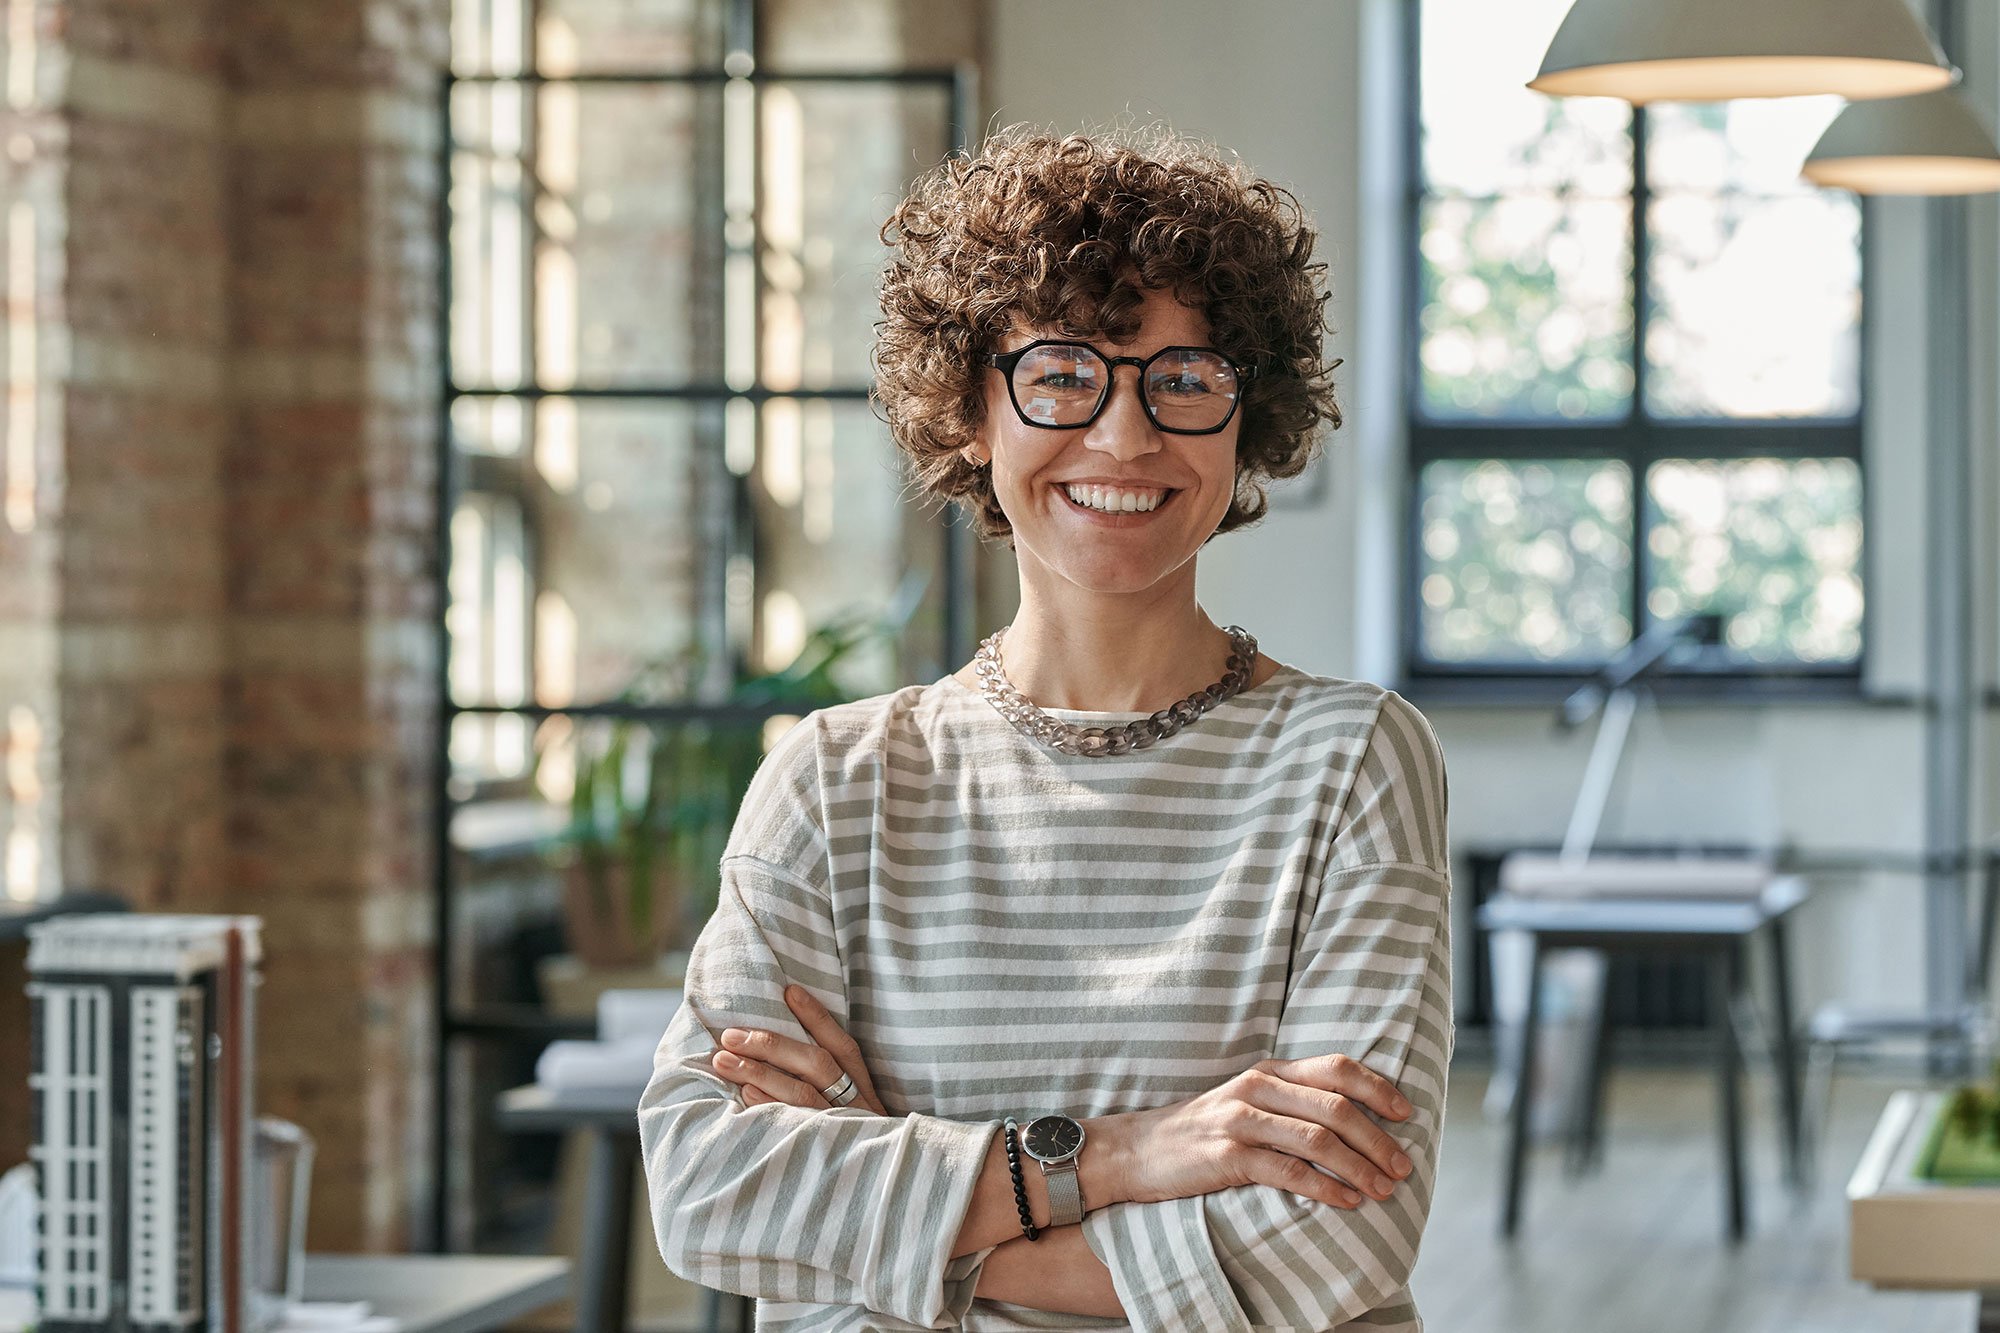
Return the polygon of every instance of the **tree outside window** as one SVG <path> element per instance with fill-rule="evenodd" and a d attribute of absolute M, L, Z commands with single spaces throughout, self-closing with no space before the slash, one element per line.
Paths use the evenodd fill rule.
<path fill-rule="evenodd" d="M 1411 579 L 1404 643 L 1411 676 L 1569 676 L 1593 668 L 1656 622 L 1704 611 L 1722 616 L 1724 644 L 1678 670 L 1724 676 L 1857 676 L 1863 647 L 1861 405 L 1863 215 L 1855 195 L 1812 187 L 1797 175 L 1806 152 L 1842 104 L 1832 97 L 1632 108 L 1617 99 L 1550 99 L 1525 88 L 1570 0 L 1421 0 L 1413 27 L 1411 255 L 1416 305 L 1410 342 Z"/>

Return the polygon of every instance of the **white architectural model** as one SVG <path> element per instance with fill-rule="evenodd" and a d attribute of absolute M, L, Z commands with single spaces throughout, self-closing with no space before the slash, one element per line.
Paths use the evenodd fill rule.
<path fill-rule="evenodd" d="M 35 1111 L 33 1159 L 41 1183 L 40 1333 L 250 1332 L 264 1319 L 250 1307 L 248 1210 L 255 979 L 261 952 L 257 917 L 107 914 L 60 917 L 29 927 L 33 1040 L 30 1081 Z"/>

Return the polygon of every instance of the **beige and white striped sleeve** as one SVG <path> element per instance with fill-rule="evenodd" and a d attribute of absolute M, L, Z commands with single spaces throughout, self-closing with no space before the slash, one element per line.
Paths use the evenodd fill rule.
<path fill-rule="evenodd" d="M 789 982 L 806 987 L 845 1028 L 848 1012 L 827 893 L 798 869 L 813 833 L 805 820 L 810 757 L 798 735 L 787 735 L 754 778 L 730 843 L 771 848 L 776 859 L 734 851 L 724 857 L 718 906 L 692 948 L 684 999 L 656 1052 L 653 1072 L 637 1110 L 643 1160 L 658 1247 L 666 1266 L 679 1277 L 713 1289 L 783 1301 L 863 1306 L 874 1312 L 869 1328 L 952 1329 L 964 1319 L 990 1248 L 953 1258 L 950 1252 L 999 1123 L 966 1123 L 924 1114 L 879 1116 L 862 1108 L 809 1109 L 778 1103 L 745 1104 L 736 1085 L 714 1072 L 709 1061 L 723 1027 L 757 1027 L 810 1042 L 782 997 Z"/>
<path fill-rule="evenodd" d="M 1394 1083 L 1414 1107 L 1404 1121 L 1376 1119 L 1412 1159 L 1413 1169 L 1383 1201 L 1366 1195 L 1353 1210 L 1334 1207 L 1273 1186 L 1253 1185 L 1163 1203 L 1119 1203 L 1090 1213 L 1082 1223 L 1091 1249 L 1106 1263 L 1133 1329 L 1209 1333 L 1270 1328 L 1330 1330 L 1351 1322 L 1415 1320 L 1408 1287 L 1435 1185 L 1449 1060 L 1454 1046 L 1446 783 L 1441 750 L 1423 717 L 1398 695 L 1387 693 L 1344 804 L 1334 851 L 1296 957 L 1272 1053 L 1287 1059 L 1344 1051 Z"/>

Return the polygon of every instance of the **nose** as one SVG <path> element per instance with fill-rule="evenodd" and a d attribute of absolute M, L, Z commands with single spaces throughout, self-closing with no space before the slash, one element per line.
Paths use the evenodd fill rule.
<path fill-rule="evenodd" d="M 1142 368 L 1130 365 L 1113 365 L 1110 370 L 1109 397 L 1095 421 L 1087 428 L 1083 440 L 1085 446 L 1123 460 L 1154 452 L 1165 446 L 1145 409 L 1141 398 Z M 1129 381 L 1121 373 L 1131 370 Z"/>

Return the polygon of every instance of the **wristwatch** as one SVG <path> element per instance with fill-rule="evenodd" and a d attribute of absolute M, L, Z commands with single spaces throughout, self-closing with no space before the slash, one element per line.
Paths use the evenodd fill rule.
<path fill-rule="evenodd" d="M 1040 1116 L 1026 1125 L 1020 1133 L 1021 1145 L 1028 1155 L 1040 1163 L 1044 1175 L 1051 1208 L 1050 1227 L 1080 1223 L 1085 1209 L 1078 1175 L 1077 1160 L 1085 1138 L 1083 1127 L 1074 1119 L 1060 1112 Z"/>

